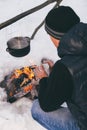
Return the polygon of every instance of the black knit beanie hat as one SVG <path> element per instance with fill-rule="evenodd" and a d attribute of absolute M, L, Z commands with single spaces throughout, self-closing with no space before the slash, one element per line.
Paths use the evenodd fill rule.
<path fill-rule="evenodd" d="M 65 33 L 69 31 L 69 29 L 70 29 L 76 24 L 80 22 L 80 19 L 74 11 L 73 9 L 67 6 L 58 6 L 60 7 L 51 10 L 47 15 L 45 19 L 45 29 L 47 32 L 49 34 L 55 38 L 57 39 L 61 39 L 61 38 Z"/>

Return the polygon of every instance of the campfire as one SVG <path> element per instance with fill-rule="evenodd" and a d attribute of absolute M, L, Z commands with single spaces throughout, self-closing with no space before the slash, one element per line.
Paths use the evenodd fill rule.
<path fill-rule="evenodd" d="M 7 101 L 12 102 L 18 99 L 19 98 L 24 96 L 32 92 L 32 91 L 34 88 L 36 92 L 36 90 L 35 86 L 32 85 L 32 80 L 36 80 L 35 77 L 34 69 L 36 69 L 32 66 L 26 66 L 28 67 L 19 68 L 21 69 L 16 69 L 9 74 L 10 75 L 5 76 L 4 80 L 0 83 L 0 86 L 4 88 L 5 88 L 5 89 L 7 93 Z"/>

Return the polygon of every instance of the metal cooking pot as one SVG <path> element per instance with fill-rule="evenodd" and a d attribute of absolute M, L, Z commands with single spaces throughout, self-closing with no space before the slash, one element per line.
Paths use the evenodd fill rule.
<path fill-rule="evenodd" d="M 11 38 L 7 43 L 7 47 L 8 46 L 6 50 L 8 52 L 13 56 L 18 57 L 22 57 L 26 55 L 30 52 L 30 38 L 28 37 L 13 37 L 15 38 Z"/>

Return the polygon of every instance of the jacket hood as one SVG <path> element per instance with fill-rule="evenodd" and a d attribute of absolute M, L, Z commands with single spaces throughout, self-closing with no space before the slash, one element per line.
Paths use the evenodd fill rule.
<path fill-rule="evenodd" d="M 60 41 L 60 44 L 58 48 L 58 53 L 59 57 L 62 57 L 67 55 L 78 56 L 87 56 L 87 24 L 82 23 L 78 23 L 80 24 L 75 25 L 69 32 L 64 35 Z"/>

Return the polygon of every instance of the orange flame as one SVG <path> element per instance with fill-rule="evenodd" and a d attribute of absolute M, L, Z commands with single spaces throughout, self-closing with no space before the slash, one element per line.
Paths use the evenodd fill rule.
<path fill-rule="evenodd" d="M 33 70 L 29 67 L 24 67 L 21 69 L 16 69 L 14 72 L 14 73 L 11 78 L 19 78 L 20 75 L 24 73 L 27 75 L 29 80 L 33 79 L 34 78 L 34 74 Z"/>

